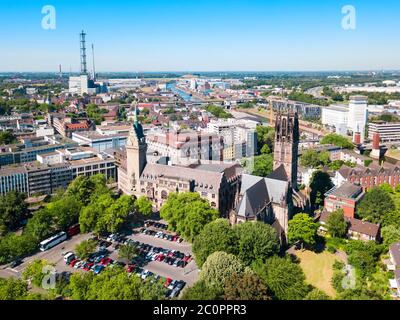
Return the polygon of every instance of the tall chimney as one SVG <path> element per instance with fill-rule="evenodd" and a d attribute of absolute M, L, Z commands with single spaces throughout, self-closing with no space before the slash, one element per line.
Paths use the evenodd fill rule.
<path fill-rule="evenodd" d="M 375 132 L 377 133 L 373 133 L 373 142 L 372 149 L 377 150 L 381 149 L 380 148 L 380 137 L 379 133 Z"/>

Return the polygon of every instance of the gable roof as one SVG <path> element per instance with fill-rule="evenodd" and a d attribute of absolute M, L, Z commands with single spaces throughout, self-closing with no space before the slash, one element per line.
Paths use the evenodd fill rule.
<path fill-rule="evenodd" d="M 280 166 L 269 175 L 268 176 L 269 179 L 284 181 L 288 181 L 289 180 L 285 169 L 283 164 L 280 165 Z"/>

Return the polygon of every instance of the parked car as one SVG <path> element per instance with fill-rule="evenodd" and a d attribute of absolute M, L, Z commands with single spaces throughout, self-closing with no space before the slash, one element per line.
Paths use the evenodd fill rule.
<path fill-rule="evenodd" d="M 84 264 L 85 266 L 85 261 L 81 261 L 77 262 L 74 266 L 75 269 L 83 268 Z"/>
<path fill-rule="evenodd" d="M 101 273 L 105 268 L 103 265 L 96 265 L 94 268 L 94 273 L 97 274 Z"/>
<path fill-rule="evenodd" d="M 85 263 L 85 266 L 84 264 L 83 268 L 85 271 L 90 271 L 94 264 L 95 263 L 92 263 L 88 262 L 90 263 Z"/>
<path fill-rule="evenodd" d="M 171 290 L 170 294 L 167 296 L 172 299 L 173 298 L 177 297 L 179 294 L 181 290 L 177 288 L 173 288 L 175 289 Z"/>
<path fill-rule="evenodd" d="M 170 290 L 173 290 L 176 284 L 177 284 L 177 280 L 172 280 L 168 286 L 167 288 Z"/>
<path fill-rule="evenodd" d="M 14 268 L 20 265 L 23 261 L 22 259 L 17 259 L 13 261 L 10 265 L 11 268 Z"/>
<path fill-rule="evenodd" d="M 165 286 L 167 288 L 170 284 L 172 281 L 172 279 L 170 278 L 166 278 L 166 280 L 164 284 L 164 288 Z"/>
<path fill-rule="evenodd" d="M 74 265 L 80 260 L 74 259 L 68 264 L 72 267 L 74 267 Z"/>

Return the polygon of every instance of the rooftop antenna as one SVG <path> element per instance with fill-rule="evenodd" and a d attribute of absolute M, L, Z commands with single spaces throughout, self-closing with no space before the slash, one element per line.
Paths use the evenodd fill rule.
<path fill-rule="evenodd" d="M 87 70 L 86 53 L 86 41 L 85 36 L 86 38 L 86 34 L 83 30 L 80 35 L 80 42 L 81 60 L 81 73 L 82 75 L 86 75 L 87 74 Z"/>
<path fill-rule="evenodd" d="M 94 48 L 94 44 L 92 44 L 92 50 L 93 66 L 93 81 L 96 81 L 96 77 L 95 62 L 95 57 Z"/>
<path fill-rule="evenodd" d="M 59 76 L 61 79 L 63 75 L 62 74 L 62 66 L 63 65 L 59 64 Z"/>

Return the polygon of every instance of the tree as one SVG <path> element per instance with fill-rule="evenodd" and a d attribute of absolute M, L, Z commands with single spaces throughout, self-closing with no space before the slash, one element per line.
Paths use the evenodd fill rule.
<path fill-rule="evenodd" d="M 45 208 L 36 212 L 33 216 L 28 222 L 24 230 L 24 234 L 27 234 L 35 238 L 37 242 L 39 242 L 45 239 L 54 234 L 55 230 L 53 222 L 53 217 L 49 211 Z"/>
<path fill-rule="evenodd" d="M 256 127 L 257 139 L 258 154 L 270 154 L 274 147 L 275 131 L 273 127 L 263 126 L 260 125 Z"/>
<path fill-rule="evenodd" d="M 269 300 L 271 299 L 268 293 L 268 288 L 263 282 L 257 275 L 253 273 L 248 273 L 246 272 L 241 275 L 235 274 L 229 277 L 226 282 L 225 287 L 225 292 L 224 296 L 225 300 Z"/>
<path fill-rule="evenodd" d="M 320 144 L 332 144 L 336 146 L 340 147 L 344 149 L 352 149 L 354 146 L 347 138 L 337 134 L 333 133 L 334 134 L 329 134 L 325 136 L 321 139 Z"/>
<path fill-rule="evenodd" d="M 95 232 L 99 234 L 106 232 L 117 233 L 123 225 L 127 220 L 129 216 L 129 213 L 133 211 L 134 207 L 134 202 L 133 198 L 129 196 L 123 195 L 114 202 L 110 207 L 106 208 L 103 215 L 101 215 L 96 225 Z"/>
<path fill-rule="evenodd" d="M 28 207 L 25 201 L 26 195 L 15 191 L 11 191 L 5 195 L 0 197 L 0 233 L 2 228 L 5 232 L 14 230 L 19 227 L 21 222 L 27 215 L 28 211 Z"/>
<path fill-rule="evenodd" d="M 0 300 L 23 300 L 27 299 L 28 293 L 28 287 L 26 282 L 12 278 L 6 279 L 0 278 Z"/>
<path fill-rule="evenodd" d="M 294 243 L 297 241 L 299 241 L 307 246 L 311 246 L 315 245 L 318 227 L 318 224 L 314 222 L 314 221 L 309 215 L 304 213 L 296 214 L 293 219 L 289 221 L 288 226 L 288 238 L 290 243 Z"/>
<path fill-rule="evenodd" d="M 181 301 L 182 300 L 205 300 L 209 301 L 216 300 L 221 300 L 223 292 L 222 292 L 221 288 L 216 288 L 208 286 L 205 281 L 199 280 L 194 284 L 194 285 L 185 289 L 182 295 Z"/>
<path fill-rule="evenodd" d="M 300 164 L 305 167 L 317 168 L 323 166 L 327 165 L 330 161 L 330 157 L 329 152 L 319 152 L 313 149 L 310 149 L 303 152 L 301 157 L 300 160 Z"/>
<path fill-rule="evenodd" d="M 91 239 L 83 241 L 82 242 L 77 245 L 76 244 L 75 251 L 77 255 L 80 259 L 85 260 L 93 253 L 96 251 L 97 245 L 96 241 L 95 241 Z"/>
<path fill-rule="evenodd" d="M 341 209 L 331 213 L 327 219 L 326 225 L 329 233 L 332 237 L 343 238 L 346 236 L 347 232 L 347 223 L 344 217 L 344 213 L 342 209 Z"/>
<path fill-rule="evenodd" d="M 201 232 L 206 224 L 218 218 L 219 214 L 217 210 L 211 207 L 207 200 L 201 198 L 198 193 L 188 192 L 183 193 L 171 193 L 161 209 L 160 216 L 169 223 L 169 227 L 172 231 L 176 231 L 178 233 L 185 239 L 192 242 L 197 235 Z"/>
<path fill-rule="evenodd" d="M 363 219 L 373 223 L 382 223 L 383 218 L 386 214 L 395 210 L 395 205 L 389 193 L 379 187 L 375 187 L 367 192 L 364 198 L 360 203 L 357 210 L 358 215 Z"/>
<path fill-rule="evenodd" d="M 326 300 L 330 300 L 329 296 L 322 291 L 316 288 L 315 288 L 307 294 L 304 299 L 305 300 L 319 300 L 317 301 Z"/>
<path fill-rule="evenodd" d="M 236 234 L 231 227 L 228 220 L 224 219 L 218 219 L 213 221 L 206 225 L 199 235 L 196 236 L 193 245 L 193 251 L 195 258 L 197 266 L 201 268 L 208 256 L 215 252 L 219 251 L 223 251 L 227 253 L 237 254 L 237 238 Z"/>
<path fill-rule="evenodd" d="M 115 267 L 104 270 L 101 274 L 94 276 L 90 273 L 86 273 L 82 275 L 75 274 L 71 276 L 70 284 L 71 298 L 75 299 L 84 300 L 160 300 L 165 298 L 166 290 L 160 283 L 148 281 L 143 282 L 139 277 L 132 277 L 122 268 Z"/>
<path fill-rule="evenodd" d="M 252 261 L 258 260 L 265 261 L 269 257 L 275 254 L 279 251 L 279 240 L 276 231 L 270 225 L 259 222 L 248 222 L 240 224 L 234 226 L 234 230 L 236 233 L 238 240 L 238 256 L 245 265 L 251 265 Z"/>
<path fill-rule="evenodd" d="M 29 264 L 25 269 L 23 272 L 22 276 L 24 280 L 28 280 L 29 279 L 34 286 L 39 287 L 37 288 L 42 287 L 42 283 L 44 278 L 49 272 L 48 267 L 53 267 L 54 265 L 45 260 L 35 260 Z"/>
<path fill-rule="evenodd" d="M 120 246 L 118 255 L 120 259 L 125 260 L 128 264 L 137 254 L 138 252 L 137 247 L 131 244 L 125 244 Z"/>
<path fill-rule="evenodd" d="M 383 242 L 384 244 L 387 248 L 394 243 L 395 243 L 400 241 L 400 229 L 399 229 L 392 225 L 388 225 L 390 226 L 386 226 L 381 229 L 381 234 L 384 241 Z"/>
<path fill-rule="evenodd" d="M 265 283 L 272 293 L 274 298 L 280 300 L 300 300 L 304 299 L 310 290 L 308 286 L 305 282 L 305 276 L 300 266 L 294 263 L 288 258 L 283 258 L 275 256 L 270 258 L 264 264 L 258 261 L 253 264 L 253 269 Z"/>
<path fill-rule="evenodd" d="M 333 184 L 329 175 L 325 172 L 321 171 L 318 171 L 314 172 L 311 179 L 310 188 L 311 190 L 310 195 L 310 199 L 311 203 L 315 206 L 319 206 L 323 205 L 324 196 L 326 192 L 333 188 Z"/>
<path fill-rule="evenodd" d="M 228 278 L 234 274 L 238 274 L 241 275 L 244 271 L 245 267 L 239 259 L 234 255 L 223 252 L 215 252 L 209 256 L 204 264 L 200 273 L 200 280 L 203 280 L 208 286 L 216 288 L 223 288 Z"/>
<path fill-rule="evenodd" d="M 146 197 L 145 196 L 141 196 L 136 200 L 134 205 L 137 212 L 145 216 L 151 216 L 151 215 L 153 212 L 152 202 Z"/>
<path fill-rule="evenodd" d="M 252 173 L 254 175 L 262 177 L 267 177 L 273 170 L 273 155 L 271 154 L 262 154 L 264 155 L 254 157 L 254 164 L 253 162 L 254 167 Z"/>
<path fill-rule="evenodd" d="M 30 235 L 24 234 L 21 236 L 14 233 L 10 233 L 0 239 L 0 264 L 9 262 L 19 258 L 23 257 L 28 254 L 32 253 L 37 249 L 39 241 Z"/>
<path fill-rule="evenodd" d="M 0 131 L 0 145 L 6 145 L 11 144 L 17 142 L 16 136 L 10 131 Z"/>
<path fill-rule="evenodd" d="M 105 194 L 98 197 L 97 201 L 91 203 L 82 209 L 79 218 L 80 229 L 84 233 L 95 230 L 96 232 L 101 230 L 101 226 L 97 227 L 100 219 L 104 214 L 107 208 L 109 208 L 114 202 L 113 198 L 109 194 Z"/>
<path fill-rule="evenodd" d="M 68 187 L 66 194 L 74 197 L 84 205 L 87 205 L 92 202 L 96 201 L 99 197 L 103 195 L 107 195 L 111 196 L 111 191 L 108 189 L 105 176 L 100 174 L 89 177 L 83 176 L 79 176 L 73 181 L 72 181 Z"/>
<path fill-rule="evenodd" d="M 70 196 L 64 196 L 60 200 L 54 201 L 48 204 L 46 209 L 48 213 L 52 218 L 56 229 L 63 230 L 67 229 L 70 226 L 78 222 L 79 217 L 79 213 L 82 206 L 80 202 L 75 198 Z"/>

